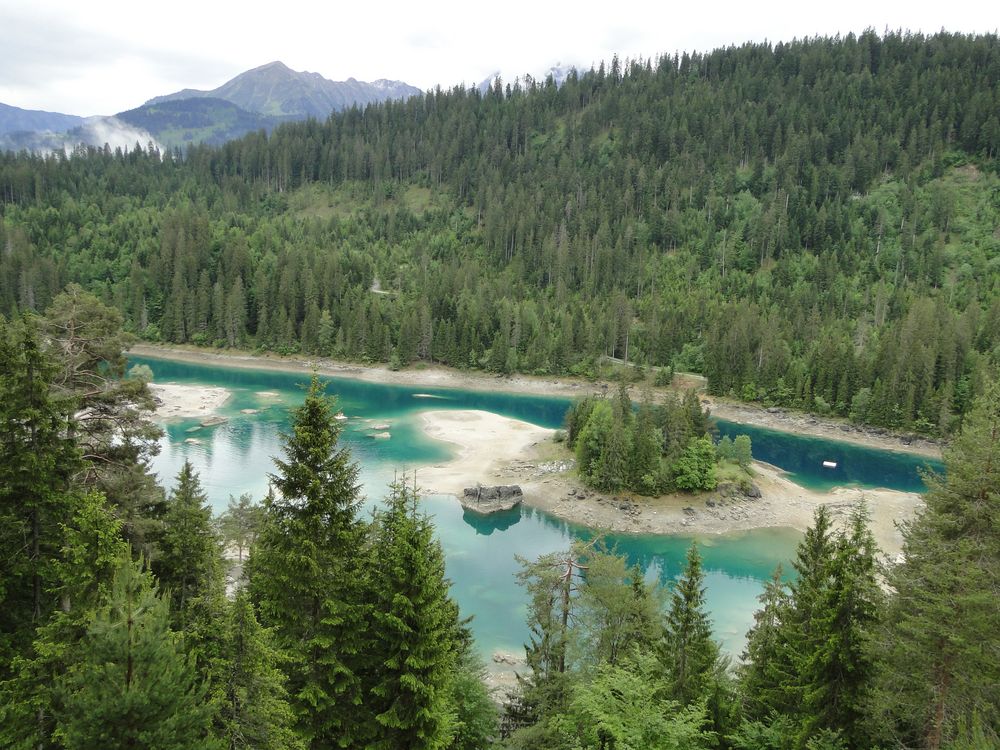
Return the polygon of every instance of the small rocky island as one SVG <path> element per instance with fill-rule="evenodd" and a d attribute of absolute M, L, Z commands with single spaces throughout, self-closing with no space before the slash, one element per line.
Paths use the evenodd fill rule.
<path fill-rule="evenodd" d="M 520 485 L 509 485 L 487 486 L 478 485 L 475 487 L 465 488 L 460 499 L 463 508 L 484 515 L 513 509 L 522 503 L 524 495 Z"/>

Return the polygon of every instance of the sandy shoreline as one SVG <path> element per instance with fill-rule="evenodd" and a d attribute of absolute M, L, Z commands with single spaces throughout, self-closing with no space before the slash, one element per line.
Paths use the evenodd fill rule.
<path fill-rule="evenodd" d="M 157 407 L 154 413 L 155 419 L 198 418 L 211 416 L 224 405 L 231 395 L 230 391 L 221 387 L 195 386 L 170 383 L 153 383 L 148 384 L 150 391 L 157 400 Z"/>
<path fill-rule="evenodd" d="M 921 502 L 919 494 L 880 489 L 837 488 L 827 494 L 801 487 L 785 477 L 779 469 L 756 462 L 754 482 L 762 493 L 757 500 L 738 495 L 726 497 L 720 492 L 645 498 L 622 493 L 614 497 L 588 490 L 577 480 L 568 451 L 548 439 L 553 431 L 490 413 L 467 410 L 463 411 L 432 411 L 421 414 L 426 434 L 461 446 L 456 457 L 448 462 L 418 469 L 417 482 L 426 493 L 460 495 L 463 488 L 477 484 L 519 484 L 524 492 L 525 504 L 566 520 L 597 529 L 627 533 L 717 535 L 763 528 L 792 528 L 802 532 L 811 524 L 815 508 L 826 503 L 835 521 L 846 519 L 854 505 L 864 497 L 872 516 L 872 531 L 881 549 L 892 558 L 899 552 L 902 540 L 895 522 L 910 518 Z"/>
<path fill-rule="evenodd" d="M 488 485 L 499 484 L 494 478 L 506 472 L 509 467 L 550 439 L 554 431 L 526 422 L 508 418 L 489 412 L 477 410 L 437 410 L 420 413 L 425 433 L 431 437 L 458 446 L 457 455 L 445 463 L 420 468 L 417 473 L 417 483 L 425 493 L 460 495 L 465 487 L 472 487 L 479 483 Z"/>
<path fill-rule="evenodd" d="M 384 366 L 366 366 L 313 357 L 285 357 L 271 354 L 259 355 L 249 353 L 209 351 L 204 349 L 136 344 L 130 349 L 136 355 L 153 358 L 162 358 L 199 364 L 300 373 L 311 373 L 314 369 L 321 375 L 349 378 L 367 382 L 437 388 L 451 388 L 573 398 L 602 393 L 615 387 L 613 383 L 587 381 L 562 377 L 518 375 L 507 377 L 475 372 L 466 372 L 439 366 L 430 366 L 394 371 Z M 782 410 L 775 415 L 759 407 L 703 396 L 716 416 L 730 421 L 746 423 L 797 434 L 813 435 L 874 448 L 904 452 L 940 458 L 940 445 L 922 439 L 888 433 L 878 434 L 856 430 L 846 423 L 816 418 L 809 415 Z"/>

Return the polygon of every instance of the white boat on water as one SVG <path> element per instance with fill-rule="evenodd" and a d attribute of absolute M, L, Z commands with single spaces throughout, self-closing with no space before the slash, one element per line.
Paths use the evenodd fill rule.
<path fill-rule="evenodd" d="M 837 466 L 837 462 L 826 460 L 822 462 L 823 467 L 828 468 L 836 468 Z"/>

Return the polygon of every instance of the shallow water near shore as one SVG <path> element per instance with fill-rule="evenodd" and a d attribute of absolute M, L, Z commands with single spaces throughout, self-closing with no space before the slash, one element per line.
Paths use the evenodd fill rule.
<path fill-rule="evenodd" d="M 167 359 L 130 357 L 130 362 L 150 365 L 157 382 L 226 387 L 233 393 L 220 412 L 229 421 L 214 427 L 200 427 L 197 419 L 170 420 L 153 468 L 162 483 L 169 488 L 185 459 L 192 461 L 215 512 L 224 510 L 229 497 L 248 492 L 259 500 L 267 490 L 267 475 L 281 451 L 281 432 L 289 428 L 289 409 L 302 402 L 307 374 L 186 363 Z M 519 651 L 527 639 L 525 597 L 513 577 L 519 568 L 514 555 L 529 558 L 566 548 L 572 539 L 590 539 L 591 532 L 527 507 L 497 516 L 481 517 L 463 511 L 453 497 L 428 495 L 423 501 L 434 522 L 447 558 L 447 571 L 463 616 L 473 615 L 472 627 L 484 656 L 498 650 Z M 453 447 L 425 436 L 417 415 L 427 409 L 480 409 L 550 427 L 560 427 L 569 399 L 465 390 L 388 385 L 328 377 L 328 392 L 336 394 L 345 416 L 343 438 L 359 464 L 367 511 L 375 507 L 395 473 L 447 461 Z M 708 602 L 718 639 L 730 654 L 739 655 L 764 582 L 778 563 L 788 564 L 800 535 L 791 530 L 768 529 L 722 536 L 697 537 L 704 559 Z M 819 490 L 846 483 L 919 491 L 923 488 L 916 470 L 926 459 L 719 421 L 722 434 L 750 433 L 756 457 L 785 469 L 796 482 Z M 605 540 L 647 571 L 647 577 L 668 581 L 680 574 L 691 535 L 619 535 L 608 535 Z M 838 470 L 823 470 L 823 460 L 838 460 Z M 372 434 L 388 432 L 389 438 L 372 438 Z"/>

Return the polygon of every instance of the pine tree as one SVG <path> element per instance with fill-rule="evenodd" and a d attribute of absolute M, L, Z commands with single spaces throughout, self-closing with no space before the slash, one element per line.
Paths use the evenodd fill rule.
<path fill-rule="evenodd" d="M 61 711 L 61 696 L 55 688 L 58 681 L 79 658 L 80 644 L 97 609 L 108 596 L 115 568 L 129 551 L 121 536 L 121 524 L 112 516 L 103 497 L 94 493 L 75 496 L 74 516 L 62 525 L 61 556 L 55 563 L 55 582 L 49 592 L 60 604 L 44 624 L 36 628 L 30 654 L 14 659 L 10 669 L 14 676 L 0 685 L 0 746 L 20 750 L 31 750 L 52 745 L 53 717 Z"/>
<path fill-rule="evenodd" d="M 955 440 L 945 452 L 945 476 L 929 476 L 924 508 L 904 529 L 904 561 L 890 570 L 888 579 L 893 591 L 882 646 L 887 659 L 877 702 L 883 725 L 889 727 L 896 743 L 929 748 L 945 747 L 959 732 L 960 726 L 981 722 L 981 731 L 995 744 L 1000 736 L 1000 609 L 996 595 L 1000 572 L 1000 384 L 994 384 L 976 403 Z"/>
<path fill-rule="evenodd" d="M 508 707 L 508 719 L 530 737 L 531 746 L 544 747 L 553 735 L 550 721 L 565 711 L 569 697 L 571 660 L 575 635 L 570 625 L 578 604 L 583 565 L 580 560 L 585 550 L 583 545 L 577 544 L 565 552 L 542 555 L 534 563 L 516 556 L 522 568 L 516 576 L 529 595 L 528 620 L 530 640 L 525 646 L 526 662 L 529 670 L 527 674 L 518 674 L 518 693 Z"/>
<path fill-rule="evenodd" d="M 163 494 L 149 468 L 147 460 L 157 452 L 162 430 L 147 418 L 155 406 L 145 377 L 125 377 L 126 360 L 125 351 L 132 343 L 132 337 L 122 331 L 122 314 L 76 284 L 69 284 L 65 291 L 55 297 L 45 313 L 44 326 L 50 351 L 58 365 L 53 382 L 56 392 L 75 401 L 76 413 L 74 436 L 86 459 L 83 472 L 78 477 L 85 484 L 102 492 L 124 521 L 123 532 L 133 548 L 148 557 L 156 556 L 155 544 L 164 511 Z"/>
<path fill-rule="evenodd" d="M 685 570 L 671 592 L 669 608 L 666 617 L 662 657 L 669 696 L 683 705 L 687 705 L 705 696 L 711 680 L 718 670 L 720 653 L 718 644 L 712 639 L 711 623 L 705 608 L 705 596 L 704 577 L 697 545 L 693 542 L 688 550 Z"/>
<path fill-rule="evenodd" d="M 181 635 L 185 649 L 194 662 L 198 675 L 212 686 L 212 700 L 218 699 L 224 666 L 221 654 L 227 609 L 225 586 L 225 562 L 222 556 L 220 542 L 212 524 L 211 511 L 197 475 L 186 460 L 177 477 L 177 484 L 169 500 L 164 522 L 164 533 L 160 545 L 162 552 L 154 568 L 165 596 L 170 600 L 171 624 Z"/>
<path fill-rule="evenodd" d="M 868 525 L 869 514 L 863 502 L 853 510 L 848 527 L 838 538 L 831 565 L 831 581 L 823 596 L 818 615 L 816 647 L 802 666 L 802 677 L 805 685 L 801 707 L 805 718 L 802 730 L 810 738 L 825 730 L 838 733 L 850 748 L 867 748 L 871 746 L 869 719 L 871 699 L 878 662 L 871 642 L 884 604 L 877 577 L 877 547 Z"/>
<path fill-rule="evenodd" d="M 189 461 L 185 461 L 177 476 L 177 483 L 168 500 L 163 537 L 160 543 L 161 553 L 155 564 L 155 570 L 161 587 L 170 597 L 172 619 L 178 629 L 184 631 L 191 616 L 192 604 L 209 591 L 222 575 L 222 562 L 219 541 L 212 526 L 211 509 L 198 477 Z"/>
<path fill-rule="evenodd" d="M 257 620 L 248 593 L 240 591 L 230 606 L 222 657 L 225 665 L 224 676 L 221 686 L 222 696 L 219 702 L 221 731 L 219 733 L 229 750 L 296 750 L 303 747 L 302 741 L 293 731 L 295 717 L 288 703 L 284 676 L 278 667 L 280 655 L 271 643 L 271 634 L 260 626 Z"/>
<path fill-rule="evenodd" d="M 458 648 L 459 623 L 457 605 L 449 598 L 449 584 L 445 576 L 444 556 L 429 519 L 418 511 L 416 490 L 405 485 L 405 478 L 392 483 L 385 508 L 376 514 L 372 529 L 372 545 L 378 552 L 378 573 L 369 578 L 369 593 L 373 602 L 371 643 L 366 654 L 374 660 L 374 679 L 369 700 L 375 719 L 374 735 L 368 742 L 369 747 L 390 750 L 417 750 L 447 747 L 450 733 L 449 683 L 453 676 Z"/>
<path fill-rule="evenodd" d="M 658 491 L 657 480 L 663 445 L 662 432 L 655 426 L 652 411 L 649 407 L 642 407 L 636 420 L 631 443 L 632 447 L 632 454 L 628 463 L 630 474 L 630 485 L 632 489 L 643 494 L 653 495 Z"/>
<path fill-rule="evenodd" d="M 78 652 L 79 660 L 58 684 L 63 697 L 61 710 L 56 720 L 56 737 L 69 750 L 102 750 L 110 747 L 173 750 L 221 747 L 211 736 L 212 705 L 205 701 L 205 687 L 200 683 L 175 634 L 170 630 L 168 603 L 156 593 L 151 576 L 127 555 L 122 558 L 116 571 L 107 603 L 93 616 Z"/>
<path fill-rule="evenodd" d="M 782 658 L 782 626 L 788 616 L 789 596 L 782 575 L 780 564 L 775 570 L 763 593 L 757 598 L 761 606 L 754 614 L 754 624 L 747 636 L 747 643 L 739 670 L 741 694 L 745 713 L 749 719 L 761 720 L 784 705 L 783 688 L 785 681 L 791 677 Z"/>
<path fill-rule="evenodd" d="M 580 635 L 580 651 L 584 662 L 589 666 L 620 663 L 637 649 L 651 651 L 663 636 L 662 621 L 663 590 L 657 585 L 651 587 L 646 584 L 640 566 L 629 568 L 624 557 L 601 551 L 591 551 L 586 557 L 586 576 L 581 587 L 576 625 Z"/>
<path fill-rule="evenodd" d="M 309 747 L 348 747 L 360 741 L 371 720 L 361 708 L 364 687 L 358 673 L 366 628 L 360 584 L 365 563 L 362 525 L 357 518 L 360 496 L 357 465 L 351 461 L 349 449 L 337 447 L 341 429 L 333 400 L 325 396 L 318 377 L 313 377 L 303 405 L 294 411 L 291 432 L 284 438 L 284 459 L 276 459 L 278 473 L 270 477 L 275 490 L 265 501 L 263 525 L 248 565 L 251 594 L 258 604 L 262 624 L 273 630 L 278 647 L 287 655 L 288 690 L 299 732 Z"/>
<path fill-rule="evenodd" d="M 74 515 L 74 499 L 68 488 L 73 471 L 81 465 L 76 443 L 68 437 L 71 402 L 51 396 L 51 384 L 57 369 L 41 349 L 34 323 L 25 319 L 7 325 L 0 318 L 0 549 L 4 550 L 0 557 L 0 680 L 10 676 L 8 670 L 15 656 L 27 652 L 35 628 L 45 623 L 57 604 L 51 590 L 59 584 L 55 566 L 61 555 L 63 535 L 59 525 Z"/>

